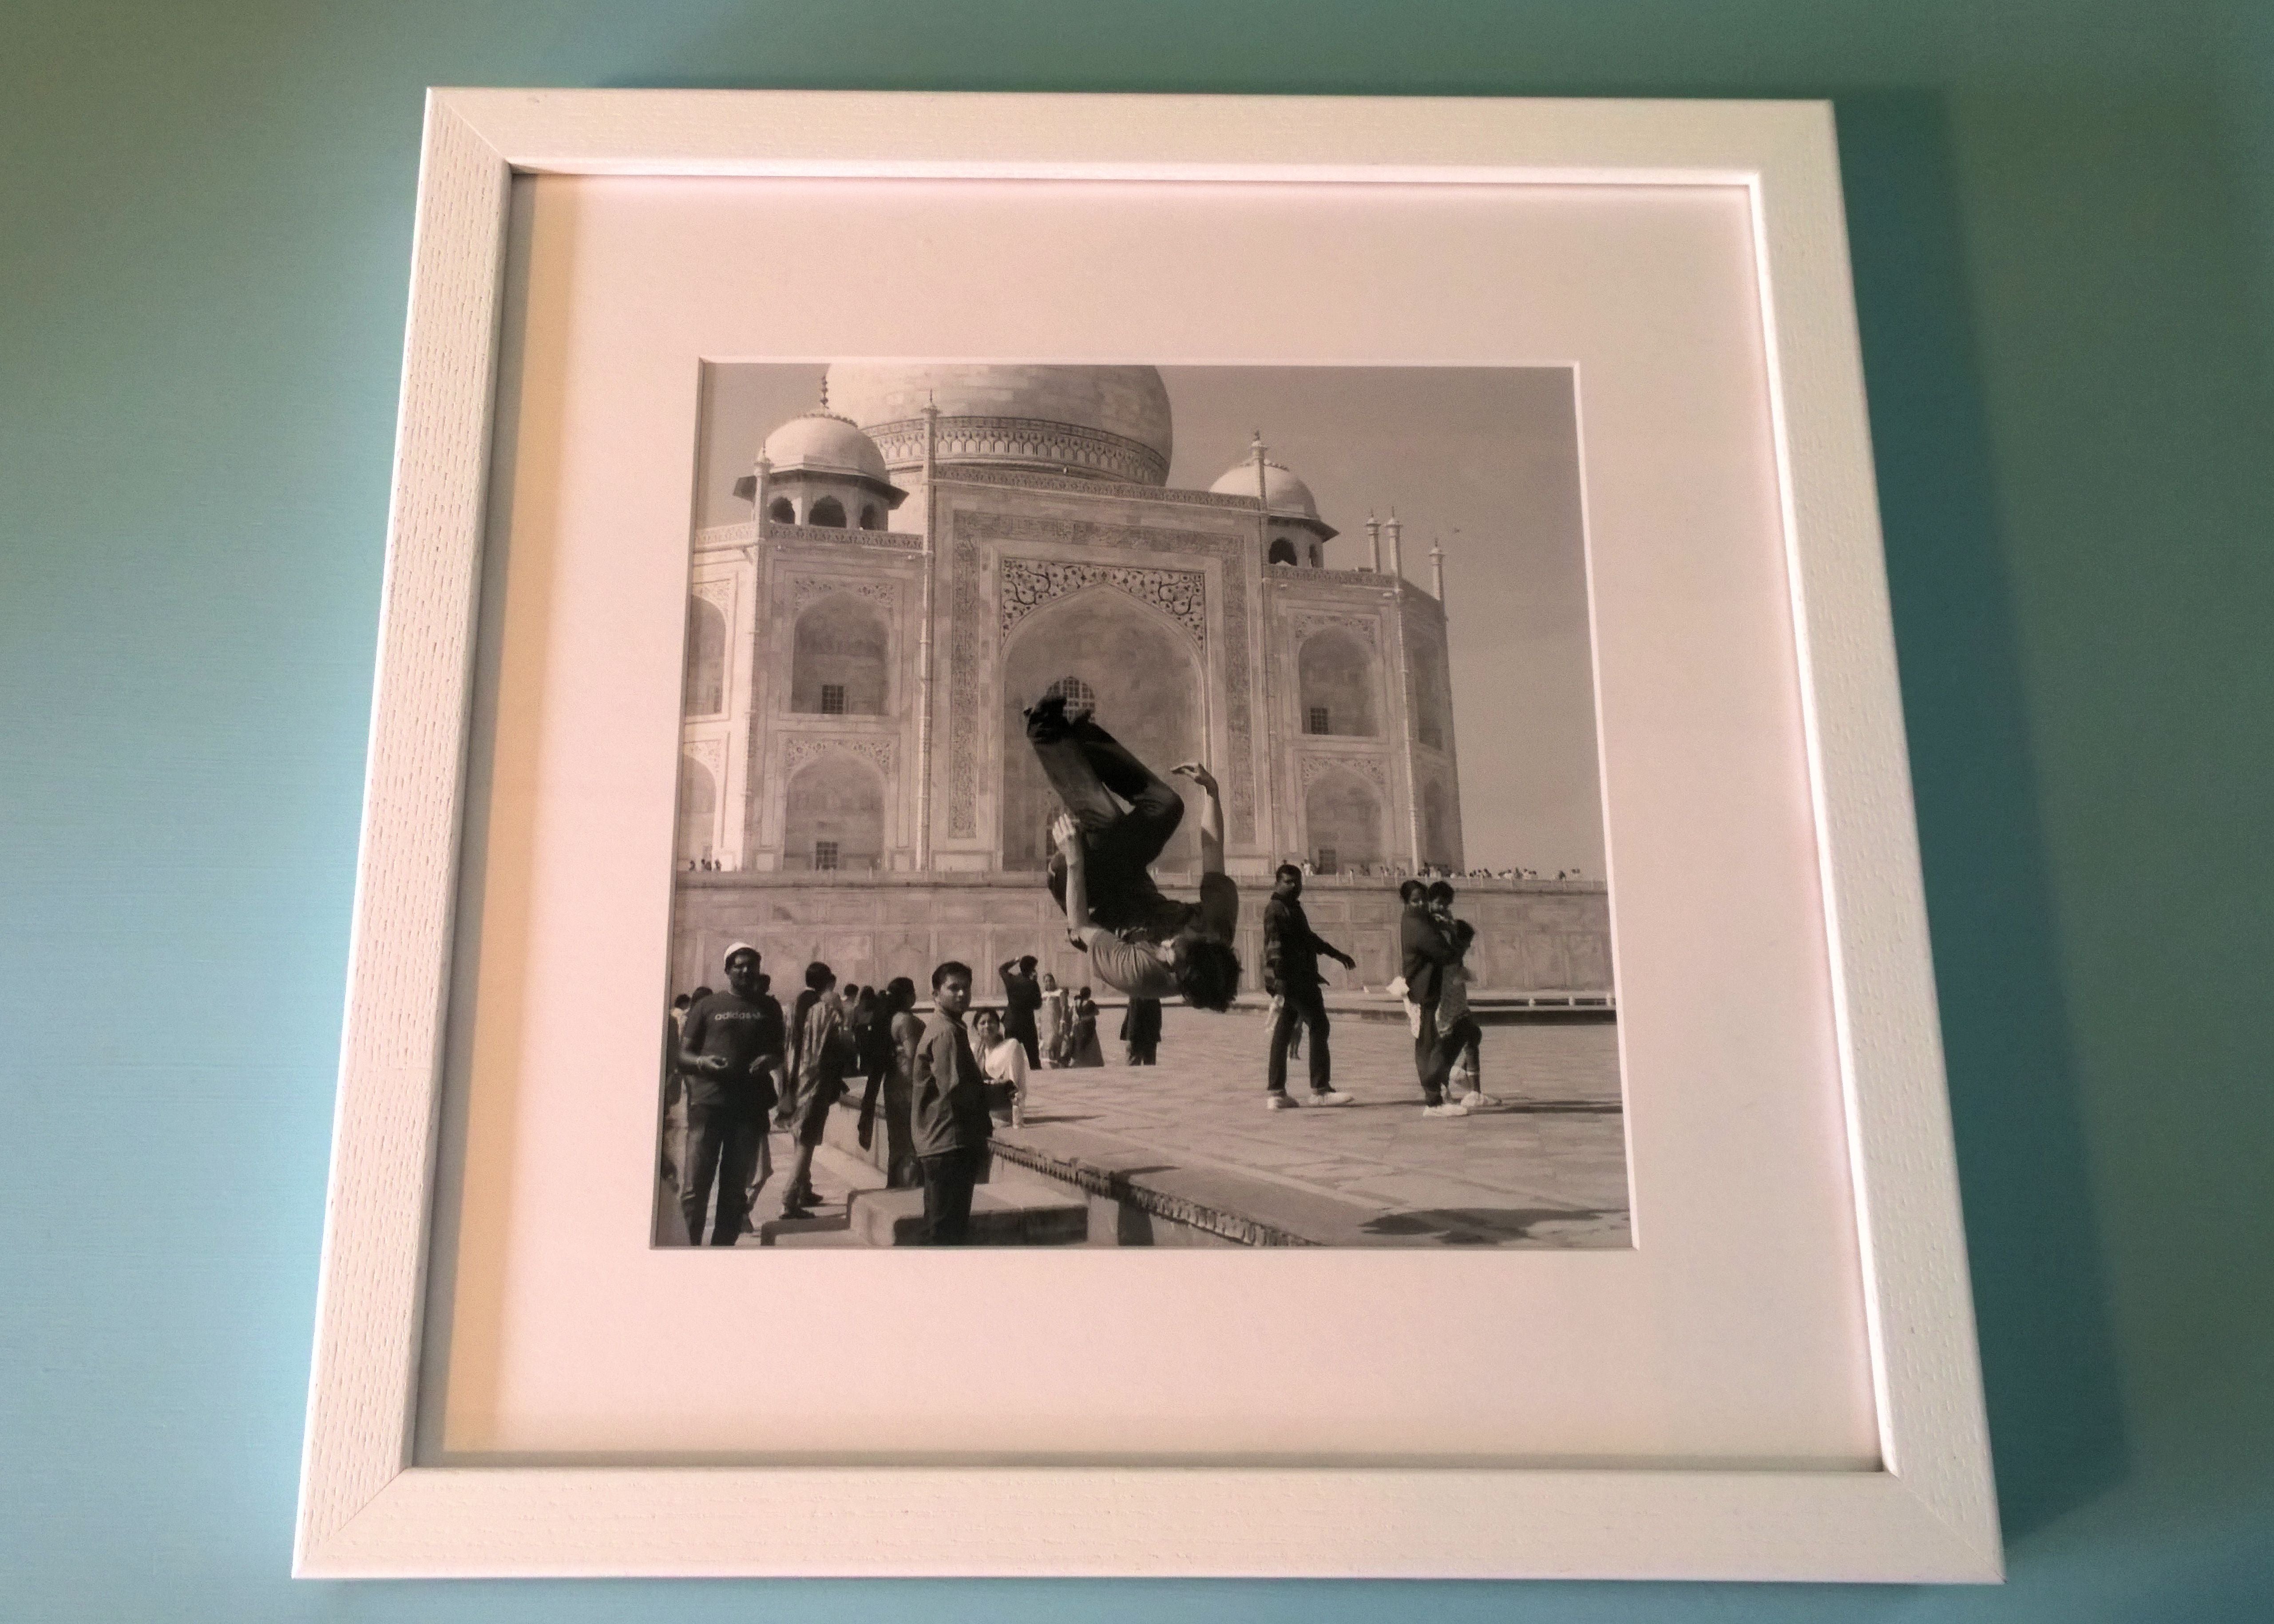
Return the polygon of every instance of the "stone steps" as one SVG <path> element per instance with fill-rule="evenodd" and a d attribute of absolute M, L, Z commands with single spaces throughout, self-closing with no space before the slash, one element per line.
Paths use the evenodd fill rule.
<path fill-rule="evenodd" d="M 845 1191 L 841 1202 L 832 1199 L 809 1219 L 775 1219 L 759 1224 L 757 1244 L 763 1247 L 890 1247 L 922 1244 L 922 1198 L 921 1189 L 885 1189 L 882 1123 L 869 1151 L 857 1145 L 857 1088 L 832 1112 L 815 1158 L 816 1183 L 825 1199 Z M 968 1240 L 973 1245 L 1058 1245 L 1084 1244 L 1089 1237 L 1088 1202 L 1081 1191 L 994 1161 L 989 1181 L 975 1189 Z"/>
<path fill-rule="evenodd" d="M 997 1162 L 991 1180 L 975 1190 L 968 1235 L 971 1245 L 1074 1245 L 1088 1239 L 1088 1201 L 1042 1179 L 1009 1174 L 1002 1162 Z M 848 1223 L 858 1244 L 895 1246 L 922 1244 L 923 1195 L 920 1190 L 873 1190 L 856 1192 L 849 1203 Z"/>

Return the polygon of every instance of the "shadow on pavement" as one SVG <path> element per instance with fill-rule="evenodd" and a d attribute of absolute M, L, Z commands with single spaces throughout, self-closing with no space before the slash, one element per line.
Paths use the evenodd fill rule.
<path fill-rule="evenodd" d="M 1490 1244 L 1504 1240 L 1529 1238 L 1532 1227 L 1543 1222 L 1590 1222 L 1610 1217 L 1625 1217 L 1625 1213 L 1569 1208 L 1460 1208 L 1424 1210 L 1389 1214 L 1364 1224 L 1364 1234 L 1415 1239 L 1434 1237 L 1442 1245 Z"/>

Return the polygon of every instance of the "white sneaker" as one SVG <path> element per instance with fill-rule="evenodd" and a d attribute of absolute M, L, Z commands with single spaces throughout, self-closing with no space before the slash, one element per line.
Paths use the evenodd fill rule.
<path fill-rule="evenodd" d="M 1472 1092 L 1461 1102 L 1472 1109 L 1499 1106 L 1502 1102 L 1501 1099 L 1480 1092 Z"/>
<path fill-rule="evenodd" d="M 1434 1105 L 1425 1105 L 1422 1114 L 1425 1117 L 1464 1117 L 1470 1113 L 1465 1105 L 1454 1101 Z"/>
<path fill-rule="evenodd" d="M 1268 1092 L 1267 1096 L 1267 1109 L 1273 1111 L 1287 1110 L 1297 1109 L 1296 1101 L 1283 1092 Z"/>
<path fill-rule="evenodd" d="M 1313 1092 L 1310 1097 L 1310 1103 L 1315 1107 L 1354 1106 L 1355 1101 L 1352 1096 L 1338 1091 L 1329 1089 Z"/>

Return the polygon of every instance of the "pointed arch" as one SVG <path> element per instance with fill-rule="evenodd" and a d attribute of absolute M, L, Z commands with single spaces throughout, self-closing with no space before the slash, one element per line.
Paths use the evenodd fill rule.
<path fill-rule="evenodd" d="M 1308 733 L 1361 737 L 1379 736 L 1377 698 L 1382 680 L 1374 652 L 1353 630 L 1329 627 L 1307 636 L 1298 650 L 1298 675 L 1302 731 Z"/>
<path fill-rule="evenodd" d="M 1366 778 L 1347 769 L 1336 767 L 1321 771 L 1306 790 L 1304 798 L 1305 851 L 1321 872 L 1333 872 L 1359 864 L 1373 865 L 1385 861 L 1389 854 L 1383 840 L 1385 822 L 1381 795 Z"/>
<path fill-rule="evenodd" d="M 785 792 L 783 865 L 786 868 L 862 871 L 881 868 L 885 844 L 885 793 L 883 778 L 874 765 L 846 751 L 831 750 L 807 763 L 792 776 Z"/>
<path fill-rule="evenodd" d="M 794 712 L 878 716 L 885 711 L 890 685 L 891 630 L 885 614 L 876 605 L 847 592 L 830 592 L 800 613 L 793 634 L 790 708 Z"/>
<path fill-rule="evenodd" d="M 1047 865 L 1047 828 L 1058 805 L 1025 736 L 1024 709 L 1056 684 L 1080 684 L 1093 696 L 1096 721 L 1156 773 L 1203 754 L 1206 713 L 1199 653 L 1183 628 L 1156 607 L 1110 584 L 1084 587 L 1034 612 L 1014 630 L 1003 654 L 1002 763 L 998 852 L 1004 868 L 1034 869 Z M 1190 868 L 1198 855 L 1193 819 L 1187 818 L 1156 866 L 1171 873 Z"/>
<path fill-rule="evenodd" d="M 678 863 L 710 858 L 713 851 L 717 803 L 716 782 L 711 771 L 691 755 L 683 755 L 681 762 L 675 858 Z"/>
<path fill-rule="evenodd" d="M 1427 863 L 1452 867 L 1458 866 L 1449 798 L 1442 783 L 1433 778 L 1425 784 L 1422 794 L 1422 861 Z"/>
<path fill-rule="evenodd" d="M 687 637 L 686 710 L 689 716 L 712 716 L 725 710 L 727 627 L 725 617 L 717 605 L 698 596 L 689 599 Z"/>

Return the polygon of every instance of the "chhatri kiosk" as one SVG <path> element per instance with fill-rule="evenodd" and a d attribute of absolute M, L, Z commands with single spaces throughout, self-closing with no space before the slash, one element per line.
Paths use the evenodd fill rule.
<path fill-rule="evenodd" d="M 1360 957 L 1357 979 L 1378 987 L 1394 974 L 1394 891 L 1382 869 L 1464 866 L 1441 557 L 1433 552 L 1434 595 L 1404 579 L 1397 522 L 1367 520 L 1360 568 L 1328 568 L 1329 526 L 1304 483 L 1255 443 L 1207 491 L 1169 487 L 1172 421 L 1166 387 L 1153 367 L 925 364 L 831 366 L 818 409 L 774 427 L 736 488 L 754 516 L 697 535 L 689 613 L 678 836 L 674 988 L 707 979 L 717 948 L 739 936 L 759 945 L 777 974 L 817 957 L 864 984 L 961 957 L 981 970 L 1024 951 L 1081 979 L 1042 877 L 1055 801 L 1023 738 L 1022 707 L 1052 687 L 1094 702 L 1099 721 L 1158 771 L 1189 758 L 1208 761 L 1223 787 L 1228 868 L 1244 883 L 1242 959 L 1254 963 L 1260 902 L 1278 862 L 1307 858 L 1324 877 L 1313 890 L 1314 922 Z M 1608 987 L 1600 888 L 1502 884 L 1570 916 L 1569 930 L 1468 914 L 1492 936 L 1480 980 L 1504 986 Z M 1172 895 L 1197 858 L 1190 817 L 1158 867 Z"/>

